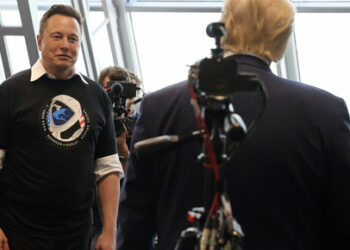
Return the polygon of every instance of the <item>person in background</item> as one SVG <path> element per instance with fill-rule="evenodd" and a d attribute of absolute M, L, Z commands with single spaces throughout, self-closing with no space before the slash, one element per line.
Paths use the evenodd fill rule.
<path fill-rule="evenodd" d="M 254 73 L 265 85 L 269 98 L 263 114 L 254 132 L 242 142 L 228 166 L 224 177 L 227 185 L 227 191 L 234 215 L 243 230 L 243 250 L 269 250 L 281 249 L 285 250 L 306 249 L 311 250 L 350 249 L 350 122 L 347 108 L 343 100 L 323 90 L 301 83 L 279 77 L 272 72 L 269 66 L 272 61 L 276 62 L 283 57 L 291 32 L 296 10 L 289 0 L 226 0 L 223 7 L 222 18 L 227 34 L 221 42 L 225 52 L 225 60 L 235 60 L 238 65 L 238 72 Z M 192 225 L 187 220 L 187 212 L 193 208 L 203 206 L 204 168 L 197 160 L 202 144 L 196 140 L 183 144 L 168 152 L 137 157 L 134 144 L 142 140 L 163 135 L 186 135 L 198 130 L 194 111 L 190 101 L 190 90 L 186 81 L 165 88 L 147 95 L 142 102 L 139 119 L 136 123 L 128 161 L 128 170 L 122 186 L 117 240 L 118 250 L 138 249 L 143 250 L 150 249 L 154 233 L 158 234 L 158 250 L 173 250 L 182 231 Z M 262 97 L 256 93 L 246 92 L 232 93 L 232 102 L 235 109 L 249 128 L 254 116 L 261 109 Z"/>
<path fill-rule="evenodd" d="M 126 111 L 119 117 L 114 113 L 114 117 L 116 129 L 116 135 L 117 147 L 120 159 L 122 163 L 123 169 L 126 172 L 126 160 L 129 155 L 129 150 L 130 140 L 134 126 L 136 119 L 137 121 L 138 114 L 134 102 L 136 101 L 139 94 L 139 90 L 137 90 L 136 96 L 132 98 L 127 98 L 125 105 Z M 114 81 L 121 82 L 134 83 L 138 89 L 141 89 L 142 83 L 140 79 L 132 72 L 124 68 L 117 66 L 111 66 L 106 68 L 101 71 L 99 76 L 98 81 L 102 87 L 109 91 L 110 91 L 108 84 L 108 82 L 112 82 Z M 96 241 L 102 230 L 102 227 L 100 215 L 100 208 L 96 202 L 93 211 L 94 214 L 93 219 L 93 230 L 91 246 L 91 250 L 95 250 Z"/>
<path fill-rule="evenodd" d="M 119 117 L 115 117 L 115 119 L 122 121 L 122 124 L 125 129 L 123 130 L 117 131 L 117 140 L 118 152 L 120 152 L 120 156 L 125 156 L 121 158 L 123 164 L 125 161 L 129 154 L 130 143 L 135 123 L 139 115 L 135 106 L 135 104 L 143 98 L 138 98 L 140 94 L 140 90 L 142 89 L 142 82 L 134 73 L 127 69 L 117 66 L 111 66 L 101 70 L 98 81 L 105 89 L 108 89 L 108 82 L 112 82 L 114 81 L 119 82 L 134 83 L 136 86 L 136 96 L 132 98 L 127 98 L 125 105 L 126 111 Z M 118 128 L 123 126 L 118 125 Z"/>
<path fill-rule="evenodd" d="M 110 81 L 121 81 L 133 83 L 135 84 L 137 89 L 136 94 L 136 96 L 132 98 L 128 98 L 126 101 L 126 111 L 128 116 L 138 116 L 138 113 L 135 107 L 135 103 L 134 103 L 140 95 L 140 91 L 142 88 L 142 82 L 138 77 L 136 74 L 129 70 L 118 66 L 111 66 L 102 70 L 100 73 L 98 81 L 104 88 L 107 88 L 107 83 Z"/>
<path fill-rule="evenodd" d="M 40 31 L 37 37 L 38 45 L 41 52 L 41 57 L 32 68 L 16 74 L 0 84 L 0 250 L 72 249 L 80 250 L 89 248 L 91 231 L 92 207 L 94 200 L 94 186 L 96 182 L 102 216 L 103 230 L 97 241 L 96 248 L 102 250 L 115 250 L 116 224 L 119 194 L 119 179 L 123 177 L 123 171 L 117 153 L 111 103 L 107 94 L 100 85 L 79 73 L 75 66 L 82 37 L 82 19 L 78 11 L 68 5 L 53 5 L 43 16 L 40 23 Z"/>

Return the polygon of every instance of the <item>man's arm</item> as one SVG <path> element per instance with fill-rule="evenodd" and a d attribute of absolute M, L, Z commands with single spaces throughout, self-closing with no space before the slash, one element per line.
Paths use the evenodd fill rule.
<path fill-rule="evenodd" d="M 119 158 L 123 168 L 124 174 L 126 171 L 126 161 L 129 155 L 129 150 L 126 143 L 126 132 L 123 132 L 122 134 L 118 136 L 116 140 L 117 144 L 117 150 Z"/>
<path fill-rule="evenodd" d="M 97 241 L 96 246 L 96 250 L 112 250 L 116 249 L 116 225 L 118 208 L 119 196 L 119 177 L 117 173 L 113 173 L 108 175 L 101 180 L 98 185 L 97 190 L 101 210 L 102 222 L 102 232 Z"/>
<path fill-rule="evenodd" d="M 3 167 L 3 162 L 5 158 L 6 150 L 4 149 L 0 149 L 0 171 Z"/>
<path fill-rule="evenodd" d="M 5 235 L 1 228 L 0 229 L 0 249 L 3 250 L 10 250 L 8 243 L 7 237 Z"/>
<path fill-rule="evenodd" d="M 1 228 L 0 229 L 0 249 L 3 250 L 9 250 L 9 247 L 7 238 Z M 0 149 L 0 172 L 3 167 L 3 163 L 5 156 L 6 150 Z"/>

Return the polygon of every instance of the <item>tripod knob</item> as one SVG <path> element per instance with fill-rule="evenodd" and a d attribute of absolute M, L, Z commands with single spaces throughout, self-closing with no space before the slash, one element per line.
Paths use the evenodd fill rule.
<path fill-rule="evenodd" d="M 235 113 L 231 113 L 225 118 L 224 123 L 224 130 L 225 132 L 231 140 L 238 142 L 242 141 L 244 138 L 246 134 L 247 130 L 246 126 L 243 120 L 239 115 Z"/>
<path fill-rule="evenodd" d="M 198 244 L 201 233 L 197 228 L 191 227 L 182 231 L 180 238 L 177 243 L 175 247 L 175 250 L 184 250 L 195 249 L 195 246 Z"/>

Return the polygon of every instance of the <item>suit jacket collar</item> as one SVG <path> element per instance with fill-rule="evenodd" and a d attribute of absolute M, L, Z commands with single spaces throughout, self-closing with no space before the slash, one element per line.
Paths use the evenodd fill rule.
<path fill-rule="evenodd" d="M 236 63 L 250 66 L 261 69 L 265 71 L 271 71 L 269 64 L 265 61 L 257 57 L 252 55 L 242 54 L 237 54 L 229 56 L 226 58 L 233 58 L 238 62 Z"/>

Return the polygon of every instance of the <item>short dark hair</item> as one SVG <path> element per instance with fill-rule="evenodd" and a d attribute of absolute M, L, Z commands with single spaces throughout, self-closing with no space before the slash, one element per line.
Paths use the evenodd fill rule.
<path fill-rule="evenodd" d="M 60 4 L 55 4 L 57 5 L 52 5 L 50 9 L 44 13 L 43 17 L 41 18 L 39 32 L 40 36 L 43 36 L 44 31 L 46 27 L 48 19 L 54 15 L 58 14 L 74 18 L 76 19 L 80 27 L 80 28 L 82 32 L 82 18 L 79 12 L 74 8 L 72 6 Z"/>

